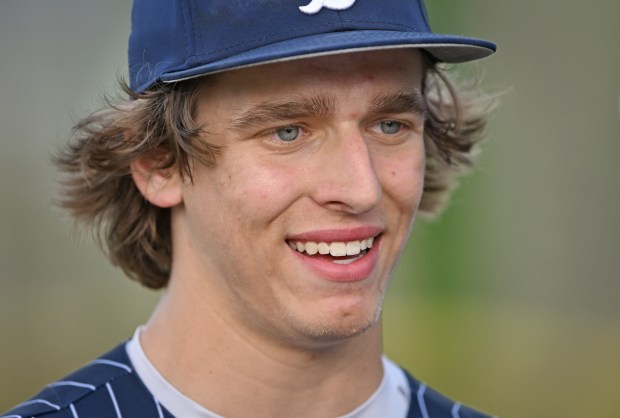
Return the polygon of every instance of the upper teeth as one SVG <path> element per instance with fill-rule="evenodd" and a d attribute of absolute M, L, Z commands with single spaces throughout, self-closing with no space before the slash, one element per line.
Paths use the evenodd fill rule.
<path fill-rule="evenodd" d="M 374 237 L 371 238 L 346 242 L 335 242 L 329 243 L 323 242 L 303 241 L 288 241 L 291 248 L 301 253 L 305 252 L 309 255 L 321 254 L 324 255 L 330 254 L 331 256 L 338 257 L 357 255 L 362 251 L 371 248 L 374 241 Z"/>

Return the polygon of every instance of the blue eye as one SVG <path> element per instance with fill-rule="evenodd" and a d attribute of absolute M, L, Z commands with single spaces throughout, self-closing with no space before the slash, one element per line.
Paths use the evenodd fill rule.
<path fill-rule="evenodd" d="M 398 122 L 391 120 L 385 120 L 380 123 L 382 133 L 387 134 L 395 134 L 399 132 L 402 127 L 402 124 Z"/>
<path fill-rule="evenodd" d="M 276 131 L 277 136 L 280 140 L 288 142 L 293 141 L 299 137 L 300 132 L 300 128 L 296 126 L 286 126 L 288 127 L 281 128 Z"/>

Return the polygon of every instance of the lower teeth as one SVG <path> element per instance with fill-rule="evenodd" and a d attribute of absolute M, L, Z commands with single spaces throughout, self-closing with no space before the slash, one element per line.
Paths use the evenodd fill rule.
<path fill-rule="evenodd" d="M 363 250 L 358 256 L 352 258 L 342 259 L 337 259 L 332 260 L 333 263 L 343 265 L 347 265 L 352 263 L 362 258 L 367 252 L 367 250 Z"/>

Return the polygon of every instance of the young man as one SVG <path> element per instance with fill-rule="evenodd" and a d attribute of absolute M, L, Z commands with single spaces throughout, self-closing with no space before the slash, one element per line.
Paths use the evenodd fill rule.
<path fill-rule="evenodd" d="M 294 1 L 170 0 L 135 0 L 129 58 L 131 99 L 86 118 L 76 128 L 76 138 L 56 159 L 67 178 L 63 205 L 78 218 L 100 228 L 109 258 L 131 276 L 150 288 L 165 288 L 165 294 L 150 320 L 130 340 L 7 413 L 4 417 L 442 417 L 480 417 L 484 415 L 445 398 L 419 382 L 382 355 L 380 315 L 383 297 L 418 210 L 433 214 L 438 209 L 456 172 L 471 163 L 472 146 L 479 138 L 486 118 L 473 97 L 462 96 L 437 66 L 437 62 L 463 62 L 492 54 L 494 45 L 485 41 L 430 33 L 422 0 L 313 0 L 308 4 Z"/>

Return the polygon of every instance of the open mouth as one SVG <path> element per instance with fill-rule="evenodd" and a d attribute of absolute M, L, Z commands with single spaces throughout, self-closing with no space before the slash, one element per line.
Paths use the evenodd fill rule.
<path fill-rule="evenodd" d="M 376 237 L 370 237 L 370 238 L 345 242 L 333 242 L 295 241 L 287 241 L 288 245 L 293 249 L 305 256 L 322 259 L 337 264 L 345 265 L 353 263 L 366 255 L 372 247 Z"/>

